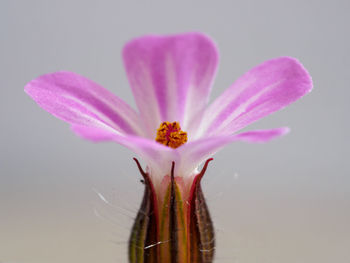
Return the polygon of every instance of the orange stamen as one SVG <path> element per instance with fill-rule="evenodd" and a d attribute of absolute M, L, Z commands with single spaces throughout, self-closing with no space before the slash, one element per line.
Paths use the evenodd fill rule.
<path fill-rule="evenodd" d="M 157 131 L 156 141 L 164 145 L 168 146 L 172 148 L 176 148 L 182 145 L 187 142 L 187 133 L 181 130 L 181 128 L 178 122 L 171 122 L 173 123 L 167 122 L 163 122 L 160 126 Z"/>

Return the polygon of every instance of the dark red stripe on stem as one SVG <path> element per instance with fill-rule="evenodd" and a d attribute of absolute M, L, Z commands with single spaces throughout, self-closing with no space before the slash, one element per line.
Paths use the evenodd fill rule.
<path fill-rule="evenodd" d="M 213 262 L 215 247 L 214 229 L 201 187 L 200 182 L 205 173 L 209 163 L 213 159 L 208 159 L 204 165 L 200 173 L 195 177 L 188 193 L 185 186 L 177 183 L 181 178 L 175 177 L 175 162 L 172 162 L 170 177 L 170 181 L 167 187 L 162 185 L 166 192 L 163 200 L 158 200 L 157 194 L 148 174 L 142 168 L 139 162 L 134 158 L 135 161 L 144 179 L 145 189 L 143 200 L 139 211 L 135 220 L 129 242 L 129 259 L 130 263 L 209 263 Z M 183 196 L 189 197 L 184 201 Z"/>

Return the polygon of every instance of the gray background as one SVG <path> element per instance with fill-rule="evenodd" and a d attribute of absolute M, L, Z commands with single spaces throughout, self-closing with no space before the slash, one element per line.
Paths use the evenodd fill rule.
<path fill-rule="evenodd" d="M 269 128 L 289 125 L 293 132 L 285 137 L 264 145 L 233 144 L 217 154 L 205 178 L 204 187 L 217 230 L 217 262 L 268 263 L 304 263 L 350 262 L 350 228 L 349 117 L 350 47 L 349 26 L 350 1 L 148 1 L 138 3 L 127 1 L 1 1 L 0 8 L 0 92 L 0 261 L 15 263 L 67 263 L 126 262 L 126 245 L 132 220 L 140 201 L 143 190 L 138 172 L 131 158 L 134 154 L 114 143 L 95 144 L 84 141 L 73 134 L 66 124 L 56 119 L 37 106 L 22 90 L 26 83 L 41 74 L 64 69 L 79 73 L 101 84 L 133 105 L 133 100 L 122 65 L 120 52 L 124 43 L 133 37 L 149 33 L 174 33 L 190 31 L 202 31 L 213 37 L 219 46 L 221 56 L 219 72 L 213 90 L 212 99 L 217 96 L 245 71 L 267 59 L 283 55 L 298 57 L 313 76 L 314 91 L 288 108 L 254 124 L 250 128 Z M 102 193 L 109 201 L 109 206 L 99 199 L 95 191 Z"/>

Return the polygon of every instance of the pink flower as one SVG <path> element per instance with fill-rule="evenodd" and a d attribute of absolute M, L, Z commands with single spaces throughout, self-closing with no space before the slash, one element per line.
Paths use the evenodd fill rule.
<path fill-rule="evenodd" d="M 25 90 L 40 106 L 55 116 L 69 123 L 74 132 L 84 138 L 94 141 L 113 141 L 125 146 L 135 152 L 147 163 L 152 180 L 157 185 L 168 172 L 172 161 L 176 162 L 175 175 L 190 179 L 199 164 L 215 153 L 225 145 L 235 141 L 258 142 L 265 142 L 288 132 L 288 128 L 280 128 L 268 130 L 260 130 L 238 133 L 242 128 L 284 107 L 300 98 L 312 89 L 312 80 L 303 66 L 295 58 L 281 57 L 267 61 L 252 69 L 242 76 L 209 106 L 207 105 L 218 62 L 218 54 L 215 44 L 207 36 L 197 33 L 164 36 L 150 35 L 135 39 L 126 44 L 123 51 L 125 67 L 138 110 L 134 110 L 124 101 L 99 85 L 77 74 L 63 71 L 45 75 L 33 80 L 26 85 Z M 180 123 L 182 130 L 188 133 L 188 142 L 176 149 L 164 146 L 155 141 L 157 130 L 160 124 L 166 121 Z"/>
<path fill-rule="evenodd" d="M 129 250 L 129 262 L 142 262 L 147 258 L 148 262 L 199 262 L 211 262 L 214 254 L 214 233 L 210 217 L 200 187 L 200 180 L 205 171 L 207 163 L 201 173 L 197 170 L 199 165 L 227 144 L 237 141 L 256 142 L 265 142 L 289 132 L 287 127 L 274 129 L 239 132 L 246 126 L 286 106 L 300 98 L 312 90 L 312 79 L 302 65 L 295 58 L 281 57 L 267 61 L 252 69 L 243 75 L 209 106 L 207 105 L 218 62 L 218 53 L 214 43 L 206 36 L 196 33 L 162 36 L 151 35 L 135 39 L 126 44 L 123 51 L 125 67 L 138 109 L 137 112 L 121 99 L 99 85 L 77 74 L 63 71 L 45 75 L 33 80 L 25 86 L 25 90 L 40 106 L 55 116 L 69 123 L 73 131 L 83 138 L 94 141 L 113 141 L 125 146 L 140 156 L 147 164 L 147 173 L 143 173 L 146 186 L 144 200 L 134 225 L 130 239 Z M 159 249 L 156 244 L 163 244 Z"/>

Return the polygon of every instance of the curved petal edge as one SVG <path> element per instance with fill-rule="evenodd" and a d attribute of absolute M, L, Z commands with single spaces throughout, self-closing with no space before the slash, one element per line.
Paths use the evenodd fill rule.
<path fill-rule="evenodd" d="M 284 135 L 290 131 L 288 127 L 283 127 L 281 128 L 272 129 L 264 130 L 257 130 L 245 132 L 233 135 L 212 137 L 202 139 L 188 143 L 178 148 L 177 152 L 178 151 L 181 156 L 181 170 L 186 172 L 183 174 L 188 174 L 199 165 L 204 161 L 211 157 L 226 145 L 233 142 L 239 141 L 253 143 L 264 143 Z"/>
<path fill-rule="evenodd" d="M 138 135 L 143 134 L 139 124 L 140 123 L 138 115 L 131 107 L 122 100 L 101 86 L 86 78 L 75 73 L 62 71 L 49 74 L 43 75 L 33 80 L 26 85 L 24 90 L 38 105 L 56 117 L 65 121 L 73 125 L 82 125 L 103 128 L 109 130 L 114 130 L 121 134 L 125 134 Z"/>
<path fill-rule="evenodd" d="M 215 100 L 207 110 L 205 114 L 206 121 L 201 128 L 202 135 L 209 136 L 229 135 L 234 133 L 252 123 L 289 105 L 311 91 L 313 86 L 311 77 L 304 67 L 297 59 L 289 57 L 282 57 L 269 60 L 250 70 L 241 77 L 219 97 Z"/>

